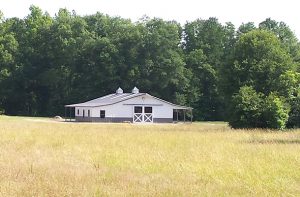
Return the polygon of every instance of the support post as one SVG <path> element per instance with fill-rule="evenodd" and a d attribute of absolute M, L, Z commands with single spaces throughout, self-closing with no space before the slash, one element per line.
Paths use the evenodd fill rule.
<path fill-rule="evenodd" d="M 183 110 L 184 120 L 184 124 L 186 119 L 185 117 L 185 114 L 186 110 L 184 108 Z"/>
<path fill-rule="evenodd" d="M 66 109 L 67 107 L 65 105 L 65 117 L 64 115 L 65 123 L 67 119 L 66 114 Z"/>
<path fill-rule="evenodd" d="M 176 109 L 177 119 L 177 123 L 178 121 L 178 109 Z"/>

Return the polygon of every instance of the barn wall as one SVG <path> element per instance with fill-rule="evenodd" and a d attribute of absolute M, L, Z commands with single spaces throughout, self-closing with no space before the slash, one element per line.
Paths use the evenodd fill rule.
<path fill-rule="evenodd" d="M 131 104 L 129 105 L 132 109 L 132 114 L 133 112 L 133 104 L 143 104 L 148 106 L 149 103 L 153 108 L 153 114 L 154 118 L 173 118 L 173 106 L 164 102 L 160 101 L 149 96 L 141 96 L 129 100 L 127 101 L 122 102 L 122 105 Z"/>
<path fill-rule="evenodd" d="M 78 116 L 82 117 L 83 115 L 83 110 L 85 110 L 85 117 L 88 117 L 88 110 L 90 110 L 90 114 L 91 118 L 93 115 L 92 108 L 84 107 L 75 107 L 75 117 Z M 78 111 L 79 109 L 79 113 L 78 115 Z"/>
<path fill-rule="evenodd" d="M 167 103 L 160 101 L 149 96 L 140 96 L 135 98 L 134 98 L 118 103 L 111 105 L 95 107 L 91 108 L 85 107 L 76 107 L 75 110 L 76 120 L 79 121 L 103 122 L 115 122 L 132 121 L 133 113 L 134 106 L 142 105 L 143 106 L 152 106 L 153 112 L 153 122 L 173 122 L 173 106 Z M 105 118 L 100 118 L 100 110 L 105 110 Z M 85 110 L 85 118 L 82 117 L 83 109 Z M 91 110 L 90 116 L 92 117 L 88 118 L 88 110 Z M 79 108 L 79 114 L 76 113 Z"/>
<path fill-rule="evenodd" d="M 153 108 L 153 114 L 155 118 L 172 118 L 173 116 L 173 106 L 155 99 L 151 97 L 144 96 L 144 99 L 142 99 L 142 96 L 135 98 L 118 103 L 111 105 L 96 107 L 92 108 L 92 116 L 95 117 L 100 117 L 100 110 L 105 110 L 106 114 L 106 117 L 119 117 L 130 118 L 133 116 L 133 112 L 134 104 L 139 105 L 139 104 L 143 105 L 147 104 L 147 106 L 152 106 Z"/>
<path fill-rule="evenodd" d="M 125 117 L 129 118 L 132 117 L 133 111 L 132 106 L 125 106 L 119 103 L 116 103 L 118 104 L 104 106 L 96 107 L 93 108 L 93 117 L 100 117 L 100 110 L 105 110 L 105 116 L 108 117 Z"/>

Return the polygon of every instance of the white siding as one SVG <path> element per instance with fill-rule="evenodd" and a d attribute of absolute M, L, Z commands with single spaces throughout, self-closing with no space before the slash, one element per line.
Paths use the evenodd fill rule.
<path fill-rule="evenodd" d="M 153 108 L 153 114 L 154 118 L 172 118 L 173 116 L 173 106 L 149 96 L 141 96 L 122 102 L 122 104 L 131 104 L 142 104 L 148 106 L 152 106 Z M 132 111 L 134 105 L 127 105 L 132 107 Z"/>
<path fill-rule="evenodd" d="M 75 116 L 77 116 L 82 117 L 83 115 L 83 109 L 85 112 L 85 117 L 88 117 L 88 110 L 90 110 L 90 117 L 94 117 L 93 116 L 92 108 L 86 107 L 75 107 Z M 79 113 L 78 115 L 78 111 L 79 109 Z"/>
<path fill-rule="evenodd" d="M 108 117 L 132 117 L 132 111 L 131 106 L 123 106 L 122 104 L 118 103 L 116 104 L 104 106 L 96 107 L 93 108 L 93 117 L 100 117 L 100 110 L 105 110 L 105 116 Z"/>

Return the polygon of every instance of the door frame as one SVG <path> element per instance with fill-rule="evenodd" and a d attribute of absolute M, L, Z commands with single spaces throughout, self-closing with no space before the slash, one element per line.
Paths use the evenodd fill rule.
<path fill-rule="evenodd" d="M 153 106 L 148 106 L 138 105 L 134 105 L 133 108 L 133 123 L 153 123 Z M 142 113 L 135 113 L 135 107 L 142 107 Z M 151 107 L 152 109 L 152 113 L 145 113 L 145 107 Z"/>

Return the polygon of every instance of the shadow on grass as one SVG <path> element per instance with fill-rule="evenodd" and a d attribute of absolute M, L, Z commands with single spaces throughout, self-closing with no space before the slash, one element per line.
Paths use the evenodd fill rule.
<path fill-rule="evenodd" d="M 300 139 L 254 139 L 250 140 L 244 141 L 245 143 L 254 144 L 300 144 Z"/>

